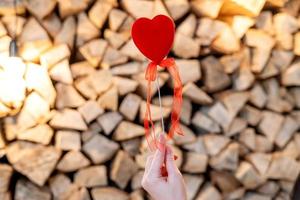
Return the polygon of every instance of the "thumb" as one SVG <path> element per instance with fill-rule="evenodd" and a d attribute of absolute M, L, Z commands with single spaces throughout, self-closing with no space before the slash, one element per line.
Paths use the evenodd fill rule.
<path fill-rule="evenodd" d="M 160 136 L 160 143 L 163 144 L 160 148 L 157 149 L 154 155 L 154 156 L 151 167 L 150 172 L 153 175 L 157 178 L 161 177 L 161 168 L 163 165 L 165 157 L 165 140 L 164 136 Z"/>
<path fill-rule="evenodd" d="M 175 163 L 174 159 L 174 155 L 172 150 L 168 145 L 166 148 L 166 167 L 168 174 L 168 179 L 171 179 L 176 176 L 179 171 Z"/>

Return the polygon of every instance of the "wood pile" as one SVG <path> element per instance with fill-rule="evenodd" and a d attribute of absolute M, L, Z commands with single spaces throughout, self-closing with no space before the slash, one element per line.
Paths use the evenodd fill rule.
<path fill-rule="evenodd" d="M 170 143 L 178 158 L 176 162 L 186 182 L 189 200 L 231 200 L 235 199 L 252 200 L 290 200 L 300 169 L 300 59 L 300 0 L 294 0 L 113 0 L 18 0 L 16 20 L 12 0 L 0 0 L 0 7 L 0 126 L 0 200 L 136 200 L 151 199 L 140 187 L 148 151 L 142 122 L 145 111 L 146 85 L 144 74 L 147 61 L 138 51 L 130 38 L 131 25 L 136 18 L 164 14 L 173 18 L 177 26 L 174 45 L 171 53 L 176 59 L 184 87 L 183 110 L 180 117 L 184 136 L 176 136 Z M 161 69 L 158 76 L 162 92 L 163 114 L 168 123 L 172 104 L 172 83 L 168 73 Z M 24 62 L 15 63 L 13 68 L 5 67 L 4 57 L 8 56 L 9 42 L 15 33 L 18 38 L 20 56 Z M 160 131 L 160 113 L 156 91 L 153 84 L 152 118 L 156 123 L 156 131 Z M 3 69 L 11 69 L 12 74 L 17 74 L 18 79 L 7 79 Z M 17 29 L 13 24 L 17 21 Z"/>

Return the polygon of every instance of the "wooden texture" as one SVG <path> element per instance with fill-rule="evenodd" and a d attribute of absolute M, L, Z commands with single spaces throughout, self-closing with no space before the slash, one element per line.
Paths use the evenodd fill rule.
<path fill-rule="evenodd" d="M 131 26 L 138 17 L 151 18 L 161 13 L 173 18 L 175 27 L 174 43 L 168 57 L 174 57 L 183 88 L 183 101 L 179 122 L 185 136 L 175 135 L 168 142 L 177 157 L 176 163 L 186 183 L 188 200 L 287 200 L 292 199 L 293 188 L 300 173 L 300 111 L 300 39 L 300 0 L 103 0 L 17 0 L 17 17 L 14 13 L 12 0 L 0 0 L 0 200 L 151 200 L 150 195 L 142 189 L 141 182 L 149 153 L 143 125 L 145 115 L 148 83 L 145 79 L 145 71 L 149 61 L 137 49 L 131 37 Z M 161 90 L 162 112 L 166 134 L 169 129 L 173 103 L 174 83 L 167 69 L 157 66 L 158 86 Z M 156 81 L 151 83 L 150 108 L 156 134 L 163 133 Z M 10 41 L 17 36 L 19 58 L 8 58 Z"/>

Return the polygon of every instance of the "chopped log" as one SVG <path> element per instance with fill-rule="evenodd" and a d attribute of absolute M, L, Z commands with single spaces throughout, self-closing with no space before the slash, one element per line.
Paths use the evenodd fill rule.
<path fill-rule="evenodd" d="M 299 56 L 300 54 L 300 32 L 297 32 L 294 37 L 294 50 L 293 50 L 295 55 Z"/>
<path fill-rule="evenodd" d="M 121 104 L 119 110 L 122 115 L 124 115 L 125 118 L 131 121 L 133 121 L 135 119 L 140 106 L 141 100 L 142 99 L 138 96 L 134 94 L 130 93 L 131 94 L 126 95 Z"/>
<path fill-rule="evenodd" d="M 227 55 L 223 56 L 220 58 L 220 62 L 224 68 L 225 73 L 230 74 L 234 73 L 239 67 L 239 66 L 241 63 L 242 56 L 241 58 L 240 54 L 233 54 L 231 55 Z"/>
<path fill-rule="evenodd" d="M 261 12 L 259 16 L 258 16 L 256 20 L 255 25 L 257 28 L 262 30 L 270 34 L 271 35 L 275 34 L 274 33 L 273 19 L 272 19 L 273 17 L 272 12 L 268 11 L 264 11 L 262 12 Z"/>
<path fill-rule="evenodd" d="M 145 61 L 145 57 L 137 48 L 134 43 L 132 39 L 130 39 L 120 50 L 121 53 L 129 57 L 134 60 L 139 61 Z M 143 0 L 138 0 L 139 2 Z"/>
<path fill-rule="evenodd" d="M 81 46 L 87 42 L 95 38 L 100 35 L 100 33 L 96 26 L 90 21 L 86 13 L 84 12 L 82 12 L 78 14 L 77 18 L 78 22 L 76 30 L 76 46 L 80 47 Z"/>
<path fill-rule="evenodd" d="M 255 84 L 251 90 L 250 94 L 250 98 L 249 101 L 254 105 L 259 108 L 263 108 L 265 105 L 267 101 L 267 95 L 264 90 L 261 86 L 260 84 Z"/>
<path fill-rule="evenodd" d="M 217 155 L 213 157 L 209 160 L 209 165 L 213 168 L 217 170 L 229 170 L 234 171 L 238 168 L 239 156 L 239 144 L 237 143 L 230 143 L 227 148 L 221 151 L 220 154 Z"/>
<path fill-rule="evenodd" d="M 105 162 L 111 159 L 119 148 L 119 147 L 118 143 L 117 143 L 106 138 L 106 137 L 99 134 L 96 135 L 86 142 L 84 144 L 82 148 L 84 152 L 88 155 L 95 165 L 96 164 L 100 164 Z"/>
<path fill-rule="evenodd" d="M 150 2 L 145 0 L 122 0 L 121 3 L 121 4 L 127 12 L 135 18 L 145 17 L 150 18 L 154 17 L 153 16 L 154 6 L 154 2 Z"/>
<path fill-rule="evenodd" d="M 99 70 L 94 73 L 89 75 L 90 82 L 92 87 L 96 91 L 98 95 L 102 94 L 109 89 L 112 84 L 113 81 L 111 73 L 107 70 Z"/>
<path fill-rule="evenodd" d="M 104 109 L 110 110 L 113 111 L 117 111 L 119 103 L 118 102 L 118 91 L 116 86 L 112 86 L 111 88 L 104 93 L 97 99 L 97 103 Z"/>
<path fill-rule="evenodd" d="M 105 186 L 108 184 L 107 175 L 106 176 L 107 172 L 106 166 L 101 165 L 97 166 L 93 166 L 81 169 L 74 175 L 74 182 L 80 186 L 83 187 L 88 187 L 86 188 L 92 187 Z"/>
<path fill-rule="evenodd" d="M 56 5 L 56 1 L 54 0 L 47 0 L 42 3 L 40 1 L 36 0 L 25 1 L 25 5 L 28 11 L 33 15 L 40 19 L 41 19 L 48 15 L 52 12 Z"/>
<path fill-rule="evenodd" d="M 243 185 L 246 189 L 253 189 L 260 185 L 264 182 L 264 180 L 263 176 L 260 176 L 253 166 L 247 162 L 245 161 L 244 161 L 240 163 L 240 165 L 235 174 L 235 176 Z"/>
<path fill-rule="evenodd" d="M 234 115 L 228 111 L 222 103 L 218 102 L 211 107 L 210 107 L 208 111 L 208 115 L 215 121 L 225 130 L 227 130 L 229 127 L 231 123 L 234 118 Z"/>
<path fill-rule="evenodd" d="M 213 171 L 210 173 L 210 177 L 211 179 L 213 184 L 217 186 L 222 192 L 223 193 L 229 193 L 238 189 L 240 185 L 240 184 L 237 179 L 236 179 L 232 173 L 224 171 Z"/>
<path fill-rule="evenodd" d="M 115 200 L 127 200 L 129 199 L 129 195 L 125 192 L 116 188 L 112 187 L 101 187 L 99 188 L 93 188 L 91 191 L 91 193 L 93 200 L 111 200 L 112 196 L 114 199 Z"/>
<path fill-rule="evenodd" d="M 196 36 L 200 38 L 199 39 L 201 45 L 205 45 L 207 46 L 211 44 L 212 42 L 226 26 L 225 23 L 217 20 L 213 20 L 209 18 L 203 18 L 199 20 L 199 25 L 196 31 Z"/>
<path fill-rule="evenodd" d="M 3 193 L 8 191 L 11 180 L 12 175 L 13 173 L 13 169 L 10 165 L 4 164 L 0 164 L 0 170 L 1 174 L 0 181 L 1 182 L 0 187 L 0 193 Z"/>
<path fill-rule="evenodd" d="M 249 93 L 247 92 L 225 92 L 224 95 L 221 95 L 221 99 L 228 111 L 230 113 L 234 116 L 236 116 L 244 106 L 247 102 L 249 98 Z"/>
<path fill-rule="evenodd" d="M 161 111 L 160 107 L 152 104 L 150 104 L 151 116 L 153 121 L 157 121 L 161 119 Z M 140 112 L 139 118 L 140 122 L 142 122 L 145 116 L 147 104 L 146 105 L 146 101 L 142 101 L 140 105 Z M 171 112 L 171 108 L 169 107 L 162 107 L 162 116 L 163 118 L 167 118 L 170 114 Z"/>
<path fill-rule="evenodd" d="M 281 81 L 284 86 L 299 86 L 300 84 L 299 78 L 300 74 L 300 62 L 295 62 L 289 67 L 285 70 L 281 77 Z"/>
<path fill-rule="evenodd" d="M 110 172 L 110 177 L 120 188 L 124 189 L 127 185 L 132 176 L 138 171 L 138 167 L 136 163 L 134 161 L 127 153 L 123 151 L 119 151 L 116 156 L 112 164 L 112 168 Z"/>
<path fill-rule="evenodd" d="M 43 26 L 51 37 L 54 38 L 58 34 L 60 30 L 62 25 L 61 24 L 60 18 L 54 13 L 52 13 L 52 14 L 43 19 L 41 22 Z"/>
<path fill-rule="evenodd" d="M 267 182 L 261 186 L 259 187 L 258 191 L 263 194 L 273 197 L 275 197 L 278 192 L 280 189 L 279 185 L 274 181 L 269 181 Z"/>
<path fill-rule="evenodd" d="M 294 160 L 295 159 L 282 155 L 284 156 L 278 155 L 273 155 L 273 157 L 270 165 L 268 169 L 266 177 L 267 176 L 268 178 L 277 179 L 282 179 L 292 181 L 296 181 L 297 178 L 300 172 L 300 165 L 298 161 Z"/>
<path fill-rule="evenodd" d="M 86 9 L 89 1 L 85 0 L 56 0 L 58 1 L 59 13 L 62 18 L 76 14 Z"/>
<path fill-rule="evenodd" d="M 203 183 L 204 181 L 204 177 L 202 176 L 197 175 L 183 174 L 183 178 L 186 185 L 187 191 L 187 200 L 191 200 L 194 199 L 200 187 Z"/>
<path fill-rule="evenodd" d="M 203 129 L 210 132 L 215 133 L 217 133 L 221 131 L 219 125 L 213 120 L 206 115 L 199 111 L 197 112 L 196 112 L 192 119 L 192 123 L 195 127 L 199 129 Z"/>
<path fill-rule="evenodd" d="M 219 135 L 212 134 L 208 134 L 203 137 L 204 142 L 207 152 L 210 156 L 214 156 L 221 152 L 227 145 L 230 141 L 231 140 L 226 137 Z"/>
<path fill-rule="evenodd" d="M 272 199 L 268 196 L 252 192 L 248 192 L 245 196 L 245 198 L 243 199 L 248 200 L 270 200 Z"/>
<path fill-rule="evenodd" d="M 1 21 L 0 23 L 0 37 L 6 36 L 7 34 L 6 28 L 5 28 L 3 23 Z"/>
<path fill-rule="evenodd" d="M 63 156 L 57 165 L 57 169 L 62 172 L 72 172 L 88 166 L 90 165 L 90 161 L 79 151 L 69 151 Z"/>
<path fill-rule="evenodd" d="M 257 1 L 253 0 L 248 1 L 238 0 L 227 0 L 229 1 L 225 1 L 221 8 L 220 13 L 222 15 L 246 15 L 251 17 L 255 17 L 259 15 L 260 11 L 262 10 L 266 0 L 261 0 Z"/>
<path fill-rule="evenodd" d="M 81 146 L 80 135 L 78 132 L 72 131 L 57 131 L 55 137 L 55 145 L 58 149 L 67 150 L 65 151 L 72 150 L 80 150 Z"/>
<path fill-rule="evenodd" d="M 212 199 L 217 200 L 221 200 L 222 198 L 221 194 L 220 193 L 214 186 L 210 185 L 209 185 L 205 187 L 204 187 L 197 196 L 196 199 L 197 200 L 210 200 Z"/>
<path fill-rule="evenodd" d="M 103 107 L 102 109 L 97 102 L 92 100 L 89 100 L 80 107 L 79 106 L 78 110 L 81 114 L 86 122 L 88 124 L 94 120 L 100 115 L 104 113 Z"/>
<path fill-rule="evenodd" d="M 258 152 L 268 152 L 272 151 L 273 147 L 273 144 L 267 137 L 259 135 L 256 135 L 256 146 L 255 144 L 256 148 L 255 151 Z"/>
<path fill-rule="evenodd" d="M 191 124 L 192 108 L 192 104 L 190 100 L 186 98 L 183 98 L 182 110 L 181 112 L 180 119 L 185 125 L 189 125 Z"/>
<path fill-rule="evenodd" d="M 131 156 L 134 156 L 138 154 L 140 150 L 139 149 L 141 143 L 141 139 L 139 138 L 135 138 L 133 139 L 127 140 L 122 142 L 121 144 L 123 149 Z"/>
<path fill-rule="evenodd" d="M 117 50 L 113 48 L 109 47 L 108 47 L 105 52 L 103 56 L 103 58 L 101 62 L 101 68 L 106 69 L 108 69 L 116 65 L 123 64 L 127 62 L 128 61 L 128 57 L 124 55 Z"/>
<path fill-rule="evenodd" d="M 295 134 L 299 127 L 298 123 L 294 119 L 290 117 L 286 117 L 283 123 L 281 128 L 277 134 L 277 135 L 275 139 L 275 144 L 281 148 L 283 148 L 293 136 Z"/>
<path fill-rule="evenodd" d="M 264 111 L 262 115 L 262 118 L 260 123 L 258 127 L 261 132 L 266 135 L 268 139 L 272 142 L 275 140 L 277 135 L 281 128 L 284 121 L 284 117 L 283 116 L 273 112 L 265 111 Z"/>
<path fill-rule="evenodd" d="M 224 1 L 222 0 L 212 0 L 214 1 L 206 0 L 194 0 L 191 2 L 191 6 L 194 12 L 199 16 L 201 16 L 213 18 L 217 18 L 219 14 L 219 13 Z"/>
<path fill-rule="evenodd" d="M 119 32 L 121 33 L 111 31 L 110 29 L 105 29 L 104 33 L 104 37 L 109 43 L 113 48 L 118 49 L 125 44 L 128 39 L 129 39 L 130 35 L 129 36 L 128 32 Z"/>
<path fill-rule="evenodd" d="M 261 176 L 263 176 L 265 175 L 267 171 L 272 158 L 273 157 L 269 154 L 259 153 L 252 153 L 254 154 L 249 154 L 246 158 L 249 162 L 253 164 L 253 166 L 257 169 Z"/>
<path fill-rule="evenodd" d="M 255 47 L 261 49 L 267 49 L 269 50 L 273 48 L 275 44 L 275 41 L 270 35 L 263 31 L 258 29 L 249 29 L 246 34 L 245 37 L 245 41 L 247 45 L 251 47 Z M 261 41 L 265 41 L 265 43 L 263 45 Z"/>
<path fill-rule="evenodd" d="M 82 131 L 87 130 L 87 127 L 80 113 L 75 110 L 71 109 L 64 109 L 60 112 L 57 112 L 54 116 L 50 122 L 50 124 L 52 127 L 60 129 L 61 128 L 77 130 Z"/>
<path fill-rule="evenodd" d="M 54 132 L 49 125 L 45 124 L 40 124 L 35 127 L 28 129 L 17 134 L 17 138 L 20 140 L 24 140 L 33 142 L 40 143 L 44 145 L 48 145 L 51 142 Z"/>
<path fill-rule="evenodd" d="M 170 0 L 166 0 L 165 3 L 166 7 L 169 12 L 171 16 L 175 21 L 183 17 L 189 10 L 190 5 L 189 4 L 187 0 L 173 0 L 175 1 Z"/>
<path fill-rule="evenodd" d="M 66 58 L 70 58 L 69 57 L 71 53 L 67 45 L 65 44 L 61 44 L 55 46 L 41 55 L 40 58 L 41 65 L 44 66 L 49 69 L 55 65 L 57 63 L 61 61 Z"/>
<path fill-rule="evenodd" d="M 121 115 L 117 112 L 107 112 L 97 118 L 97 121 L 100 125 L 106 135 L 109 135 L 122 120 L 123 119 L 122 115 Z"/>
<path fill-rule="evenodd" d="M 234 33 L 238 39 L 241 39 L 247 31 L 248 29 L 254 25 L 254 21 L 252 18 L 245 16 L 241 15 L 238 15 L 234 16 L 224 16 L 220 18 L 222 20 L 228 23 L 231 27 Z"/>
<path fill-rule="evenodd" d="M 10 144 L 7 150 L 7 155 L 9 162 L 13 165 L 14 169 L 24 175 L 28 178 L 34 183 L 42 187 L 54 169 L 57 162 L 61 155 L 61 151 L 51 146 L 47 147 L 39 145 L 35 145 L 30 143 L 24 143 L 17 142 Z M 18 154 L 20 156 L 14 156 Z"/>
<path fill-rule="evenodd" d="M 187 154 L 186 152 L 186 159 L 185 163 L 184 163 L 182 168 L 184 172 L 193 173 L 202 173 L 206 171 L 208 160 L 208 156 L 206 155 L 192 152 L 188 152 Z"/>
<path fill-rule="evenodd" d="M 73 198 L 78 198 L 80 200 L 90 200 L 90 195 L 88 190 L 84 187 L 83 187 L 79 189 L 78 190 L 71 194 L 70 198 L 72 199 Z"/>
<path fill-rule="evenodd" d="M 183 58 L 191 58 L 198 57 L 198 56 L 200 52 L 200 44 L 195 40 L 194 39 L 179 32 L 176 32 L 175 37 L 173 49 L 173 51 L 175 54 L 176 55 Z"/>
<path fill-rule="evenodd" d="M 195 142 L 190 143 L 186 144 L 183 145 L 183 148 L 192 152 L 200 153 L 203 154 L 207 154 L 206 147 L 205 148 L 203 137 L 198 136 Z"/>
<path fill-rule="evenodd" d="M 140 126 L 130 122 L 126 121 L 122 121 L 118 126 L 115 131 L 113 135 L 113 139 L 116 141 L 121 141 L 131 139 L 136 137 L 143 136 L 144 134 L 144 127 Z"/>
<path fill-rule="evenodd" d="M 19 114 L 17 119 L 17 123 L 19 130 L 24 130 L 28 128 L 32 127 L 40 123 L 46 118 L 50 111 L 50 107 L 48 103 L 39 95 L 35 92 L 32 92 L 26 99 L 22 109 Z M 39 107 L 35 106 L 39 104 Z"/>
<path fill-rule="evenodd" d="M 94 86 L 93 88 L 92 80 L 91 76 L 85 76 L 87 77 L 83 77 L 76 80 L 74 84 L 75 88 L 85 97 L 89 99 L 94 100 L 97 98 L 97 91 L 96 93 Z"/>
<path fill-rule="evenodd" d="M 253 151 L 255 150 L 256 146 L 256 137 L 255 139 L 256 135 L 255 130 L 252 128 L 248 128 L 246 129 L 242 132 L 241 132 L 239 137 L 239 141 L 245 145 L 250 149 Z"/>
<path fill-rule="evenodd" d="M 195 31 L 196 31 L 197 21 L 196 16 L 193 14 L 191 14 L 178 26 L 177 31 L 177 32 L 187 36 L 190 37 L 194 37 Z"/>
<path fill-rule="evenodd" d="M 120 27 L 126 18 L 127 16 L 127 14 L 121 10 L 117 9 L 116 10 L 115 8 L 111 10 L 109 14 L 108 21 L 110 29 L 114 31 L 117 31 Z"/>
<path fill-rule="evenodd" d="M 20 47 L 20 51 L 19 51 L 22 58 L 27 61 L 38 61 L 40 57 L 40 55 L 53 45 L 47 33 L 37 21 L 32 17 L 27 22 L 24 27 L 20 36 L 19 40 L 22 45 Z"/>
<path fill-rule="evenodd" d="M 91 65 L 86 61 L 81 61 L 83 62 L 78 62 L 71 64 L 71 66 L 70 67 L 73 78 L 76 79 L 76 78 L 85 76 L 91 74 L 95 72 L 95 70 L 92 65 Z"/>
<path fill-rule="evenodd" d="M 19 36 L 24 33 L 22 33 L 24 28 L 24 24 L 26 23 L 26 19 L 24 17 L 18 16 L 17 17 L 13 15 L 4 15 L 1 19 L 1 20 L 5 26 L 8 33 L 8 35 L 12 36 L 15 35 Z M 17 22 L 14 21 L 18 20 L 17 21 Z M 28 24 L 28 21 L 27 22 Z"/>
<path fill-rule="evenodd" d="M 194 132 L 189 128 L 188 127 L 183 125 L 184 124 L 180 124 L 180 126 L 184 134 L 184 135 L 175 134 L 173 138 L 175 144 L 180 146 L 181 145 L 182 145 L 194 142 L 196 141 L 196 137 Z"/>
<path fill-rule="evenodd" d="M 88 15 L 90 19 L 98 29 L 101 29 L 103 26 L 112 8 L 112 5 L 109 3 L 104 1 L 100 1 L 98 0 L 89 11 L 88 14 Z"/>
<path fill-rule="evenodd" d="M 285 50 L 292 50 L 293 48 L 293 38 L 291 34 L 292 34 L 298 30 L 299 26 L 297 22 L 296 18 L 286 13 L 279 13 L 275 15 L 274 16 L 273 20 L 274 22 L 274 26 L 276 35 L 277 45 L 281 48 Z M 286 31 L 281 31 L 284 30 Z"/>
<path fill-rule="evenodd" d="M 116 87 L 117 87 L 119 95 L 121 95 L 122 96 L 132 92 L 136 91 L 137 87 L 138 87 L 138 83 L 137 81 L 126 78 L 123 78 L 118 76 L 114 76 L 113 78 L 113 82 Z"/>
<path fill-rule="evenodd" d="M 242 187 L 239 188 L 234 191 L 227 193 L 224 195 L 225 199 L 232 200 L 237 199 L 239 199 L 243 198 L 245 191 L 246 190 Z"/>
<path fill-rule="evenodd" d="M 245 129 L 246 127 L 247 129 L 247 121 L 242 118 L 237 117 L 236 119 L 235 117 L 227 130 L 225 130 L 225 135 L 229 137 L 233 136 L 239 133 Z"/>
<path fill-rule="evenodd" d="M 100 39 L 95 39 L 89 42 L 88 42 L 79 48 L 80 53 L 81 53 L 92 66 L 97 67 L 98 67 L 103 57 L 105 51 L 107 47 L 107 41 Z"/>
<path fill-rule="evenodd" d="M 211 56 L 206 58 L 202 61 L 202 65 L 204 70 L 204 78 L 205 76 L 204 84 L 208 92 L 215 92 L 223 89 L 230 85 L 231 82 L 229 77 L 223 70 L 223 68 L 221 64 L 215 57 Z"/>
<path fill-rule="evenodd" d="M 132 178 L 131 184 L 131 188 L 134 190 L 136 190 L 141 189 L 142 187 L 141 183 L 143 178 L 144 172 L 143 170 L 140 170 L 136 173 L 135 174 Z"/>
<path fill-rule="evenodd" d="M 248 123 L 249 124 L 253 126 L 255 126 L 259 123 L 262 116 L 261 112 L 259 110 L 254 107 L 247 105 L 246 105 L 241 112 L 241 117 L 245 119 Z"/>
<path fill-rule="evenodd" d="M 50 69 L 49 74 L 52 80 L 67 84 L 72 84 L 73 82 L 73 80 L 69 65 L 69 61 L 66 59 L 65 59 L 60 62 L 56 64 Z"/>
<path fill-rule="evenodd" d="M 183 96 L 187 97 L 188 98 L 193 102 L 202 105 L 207 105 L 212 103 L 213 101 L 211 97 L 202 90 L 199 88 L 193 83 L 187 83 L 183 88 Z"/>
<path fill-rule="evenodd" d="M 228 54 L 236 52 L 240 50 L 240 41 L 235 34 L 231 28 L 226 24 L 222 29 L 219 34 L 213 42 L 212 40 L 212 49 L 225 54 Z"/>
<path fill-rule="evenodd" d="M 57 174 L 56 176 L 52 177 L 49 181 L 50 188 L 52 193 L 53 193 L 54 198 L 58 199 L 63 198 L 72 198 L 73 194 L 77 194 L 79 197 L 79 193 L 78 195 L 77 192 L 79 189 L 77 185 L 71 183 L 71 181 L 69 178 L 62 174 Z"/>
<path fill-rule="evenodd" d="M 51 200 L 51 194 L 48 187 L 45 186 L 41 187 L 36 186 L 36 185 L 29 181 L 25 179 L 19 179 L 16 184 L 15 195 L 14 193 L 14 198 L 19 200 L 23 199 L 40 200 L 40 199 L 47 200 Z"/>
<path fill-rule="evenodd" d="M 184 85 L 188 83 L 189 82 L 195 82 L 201 79 L 201 73 L 200 62 L 197 60 L 191 60 L 177 59 L 176 62 L 181 80 L 182 84 Z M 189 70 L 185 70 L 188 68 L 189 68 Z"/>

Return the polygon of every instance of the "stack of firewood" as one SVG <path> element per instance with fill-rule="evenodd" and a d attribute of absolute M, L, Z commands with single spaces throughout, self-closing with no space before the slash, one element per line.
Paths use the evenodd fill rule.
<path fill-rule="evenodd" d="M 176 136 L 170 143 L 178 158 L 175 162 L 181 170 L 187 186 L 188 200 L 231 200 L 235 199 L 254 200 L 290 200 L 300 169 L 300 135 L 298 131 L 300 122 L 300 31 L 300 0 L 95 0 L 17 0 L 16 15 L 12 0 L 0 0 L 0 200 L 141 200 L 150 198 L 140 187 L 148 151 L 143 125 L 147 84 L 143 76 L 148 62 L 138 51 L 130 37 L 131 26 L 135 19 L 141 17 L 152 17 L 158 14 L 168 15 L 174 19 L 177 28 L 171 56 L 175 57 L 183 84 L 183 108 L 180 118 L 184 136 Z M 19 45 L 19 55 L 27 69 L 21 70 L 14 66 L 22 84 L 23 98 L 15 98 L 17 102 L 7 100 L 3 94 L 18 95 L 19 84 L 3 75 L 4 60 L 8 57 L 9 42 L 15 34 Z M 169 73 L 160 68 L 159 77 L 162 93 L 163 115 L 168 123 L 172 105 L 172 83 Z M 160 112 L 156 89 L 153 84 L 152 119 L 156 122 L 157 132 L 161 131 Z"/>

